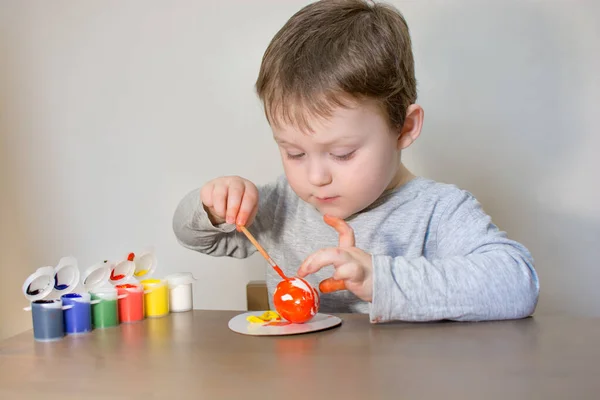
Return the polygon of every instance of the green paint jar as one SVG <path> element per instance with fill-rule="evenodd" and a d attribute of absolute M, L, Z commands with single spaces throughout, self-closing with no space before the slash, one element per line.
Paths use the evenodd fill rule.
<path fill-rule="evenodd" d="M 99 329 L 113 327 L 119 325 L 117 297 L 117 292 L 116 288 L 102 288 L 91 293 L 92 315 L 92 322 L 95 329 Z"/>

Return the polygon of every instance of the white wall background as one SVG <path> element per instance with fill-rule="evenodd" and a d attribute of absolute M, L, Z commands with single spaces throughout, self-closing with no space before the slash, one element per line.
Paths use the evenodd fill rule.
<path fill-rule="evenodd" d="M 179 247 L 171 230 L 171 218 L 178 201 L 186 192 L 217 175 L 240 174 L 260 184 L 275 178 L 282 171 L 274 143 L 253 88 L 262 54 L 272 36 L 294 12 L 308 1 L 256 1 L 134 0 L 44 1 L 0 0 L 0 338 L 30 328 L 30 315 L 21 309 L 27 304 L 20 290 L 23 280 L 40 265 L 55 265 L 63 255 L 75 255 L 83 268 L 105 258 L 117 258 L 151 243 L 156 246 L 160 264 L 156 275 L 192 270 L 199 279 L 195 287 L 195 307 L 205 309 L 245 309 L 245 286 L 248 280 L 263 278 L 264 264 L 258 255 L 246 260 L 215 259 Z M 600 33 L 598 1 L 444 1 L 393 1 L 404 12 L 412 30 L 420 89 L 419 100 L 426 112 L 424 131 L 418 142 L 404 155 L 410 168 L 421 175 L 458 185 L 475 193 L 500 227 L 531 248 L 543 286 L 538 311 L 600 315 L 600 267 L 600 200 L 599 171 L 600 126 L 594 112 L 600 101 L 598 40 Z"/>

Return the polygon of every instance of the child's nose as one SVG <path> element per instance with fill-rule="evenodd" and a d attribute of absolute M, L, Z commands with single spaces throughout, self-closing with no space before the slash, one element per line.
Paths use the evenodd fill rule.
<path fill-rule="evenodd" d="M 309 163 L 308 174 L 308 179 L 309 183 L 315 186 L 323 186 L 331 183 L 332 177 L 330 172 L 326 165 L 318 160 L 314 160 Z"/>

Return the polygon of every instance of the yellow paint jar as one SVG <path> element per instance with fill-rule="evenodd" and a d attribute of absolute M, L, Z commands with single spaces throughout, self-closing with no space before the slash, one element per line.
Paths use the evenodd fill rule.
<path fill-rule="evenodd" d="M 165 281 L 158 279 L 145 279 L 140 282 L 144 288 L 144 303 L 145 317 L 151 318 L 154 317 L 161 317 L 167 315 L 169 312 L 169 294 L 167 285 Z"/>

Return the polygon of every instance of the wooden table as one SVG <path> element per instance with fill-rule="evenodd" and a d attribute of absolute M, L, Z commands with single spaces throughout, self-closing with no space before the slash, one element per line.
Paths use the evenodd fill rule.
<path fill-rule="evenodd" d="M 228 330 L 227 321 L 240 312 L 218 311 L 194 311 L 93 332 L 79 337 L 68 337 L 56 343 L 36 343 L 29 331 L 0 343 L 0 399 L 175 399 L 175 395 L 187 399 L 272 399 L 278 391 L 286 399 L 346 398 L 443 399 L 600 399 L 600 320 L 560 316 L 538 316 L 524 320 L 482 323 L 401 323 L 370 325 L 367 316 L 342 314 L 343 326 L 322 332 L 286 337 L 265 337 L 245 336 Z"/>

